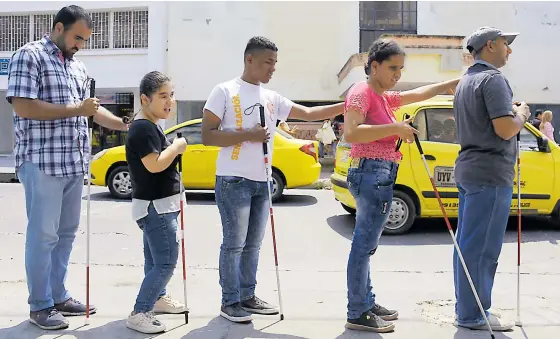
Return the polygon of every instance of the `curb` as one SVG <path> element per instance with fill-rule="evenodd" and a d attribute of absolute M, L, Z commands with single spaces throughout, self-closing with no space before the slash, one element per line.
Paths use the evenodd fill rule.
<path fill-rule="evenodd" d="M 297 188 L 300 189 L 305 189 L 324 190 L 331 190 L 332 188 L 332 184 L 330 179 L 320 179 L 311 185 L 300 187 Z"/>

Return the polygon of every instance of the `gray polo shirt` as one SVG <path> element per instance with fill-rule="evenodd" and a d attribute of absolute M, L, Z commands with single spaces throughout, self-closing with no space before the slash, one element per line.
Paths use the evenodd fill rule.
<path fill-rule="evenodd" d="M 513 92 L 505 76 L 493 66 L 483 61 L 478 61 L 470 67 L 460 81 L 457 87 L 454 100 L 454 114 L 457 126 L 457 139 L 461 147 L 455 166 L 455 179 L 457 183 L 466 183 L 495 186 L 513 186 L 515 161 L 516 157 L 516 137 L 505 141 L 496 134 L 493 127 L 492 120 L 504 116 L 512 116 Z"/>

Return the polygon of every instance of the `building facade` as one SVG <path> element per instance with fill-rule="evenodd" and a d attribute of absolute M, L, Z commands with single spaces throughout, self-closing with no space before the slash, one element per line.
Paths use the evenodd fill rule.
<path fill-rule="evenodd" d="M 480 26 L 493 26 L 521 33 L 512 46 L 513 53 L 508 64 L 503 70 L 510 80 L 517 100 L 528 102 L 532 108 L 548 108 L 555 112 L 555 125 L 559 126 L 560 102 L 560 80 L 555 71 L 554 61 L 560 53 L 560 47 L 550 43 L 560 34 L 560 2 L 438 2 L 423 1 L 255 2 L 96 2 L 76 2 L 91 12 L 94 23 L 93 34 L 87 48 L 77 54 L 97 81 L 98 97 L 117 115 L 127 114 L 139 110 L 138 85 L 142 75 L 152 70 L 160 70 L 170 75 L 174 81 L 177 104 L 174 114 L 164 123 L 167 127 L 189 119 L 201 117 L 203 105 L 214 85 L 241 74 L 243 67 L 243 51 L 248 38 L 263 34 L 279 46 L 278 62 L 275 75 L 267 87 L 299 103 L 310 105 L 340 101 L 353 83 L 365 79 L 363 68 L 365 53 L 373 40 L 383 35 L 394 36 L 406 49 L 407 59 L 399 89 L 411 88 L 460 76 L 472 61 L 464 48 L 464 37 Z M 9 59 L 15 49 L 27 42 L 37 39 L 50 29 L 53 14 L 66 3 L 54 2 L 15 2 L 3 2 L 0 15 L 0 43 L 0 59 Z M 4 99 L 8 76 L 0 72 L 0 153 L 10 153 L 13 146 L 12 111 Z M 109 131 L 99 131 L 99 147 L 109 147 L 119 143 L 123 136 Z"/>
<path fill-rule="evenodd" d="M 165 3 L 141 1 L 129 2 L 115 2 L 98 1 L 94 2 L 75 2 L 90 12 L 93 22 L 93 33 L 85 48 L 77 53 L 76 57 L 85 63 L 90 77 L 96 79 L 96 95 L 104 106 L 116 115 L 121 116 L 135 112 L 139 109 L 138 86 L 142 76 L 152 70 L 165 71 L 167 26 L 164 24 L 167 8 Z M 0 11 L 0 58 L 6 66 L 15 50 L 28 42 L 41 39 L 44 34 L 51 31 L 53 18 L 60 8 L 69 4 L 62 2 L 14 2 L 3 2 Z M 0 154 L 11 154 L 13 147 L 12 108 L 5 99 L 8 79 L 5 70 L 0 75 Z M 103 129 L 94 125 L 93 151 L 121 144 L 124 137 L 123 133 Z"/>

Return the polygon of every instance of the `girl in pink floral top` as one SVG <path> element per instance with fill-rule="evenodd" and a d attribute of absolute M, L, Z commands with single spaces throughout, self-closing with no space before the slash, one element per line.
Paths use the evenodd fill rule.
<path fill-rule="evenodd" d="M 409 143 L 414 142 L 414 133 L 419 133 L 409 125 L 410 119 L 400 122 L 395 119 L 394 112 L 403 105 L 428 99 L 456 86 L 459 79 L 421 87 L 410 91 L 388 91 L 399 82 L 405 58 L 405 52 L 392 40 L 377 40 L 371 45 L 365 70 L 369 77 L 367 81 L 357 83 L 350 89 L 345 102 L 344 136 L 346 141 L 352 144 L 350 155 L 351 163 L 347 178 L 349 190 L 355 199 L 357 208 L 355 229 L 347 269 L 348 299 L 347 328 L 379 332 L 388 332 L 394 330 L 394 324 L 390 322 L 398 317 L 398 311 L 388 309 L 376 303 L 370 280 L 370 256 L 375 253 L 385 223 L 391 211 L 391 206 L 398 165 L 402 158 L 402 154 L 395 150 L 398 138 Z"/>

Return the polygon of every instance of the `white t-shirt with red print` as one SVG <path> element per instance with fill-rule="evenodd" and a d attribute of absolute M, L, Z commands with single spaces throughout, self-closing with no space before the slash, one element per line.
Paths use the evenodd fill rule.
<path fill-rule="evenodd" d="M 255 85 L 244 81 L 238 77 L 214 87 L 204 107 L 221 119 L 221 130 L 248 130 L 260 123 L 260 105 L 264 106 L 266 124 L 271 137 L 268 144 L 269 156 L 269 173 L 271 173 L 272 154 L 273 144 L 277 120 L 287 120 L 294 103 L 275 92 L 264 88 L 260 85 Z M 237 176 L 256 181 L 267 181 L 264 163 L 264 156 L 262 142 L 244 142 L 240 144 L 228 147 L 224 147 L 220 149 L 216 165 L 216 176 Z"/>

